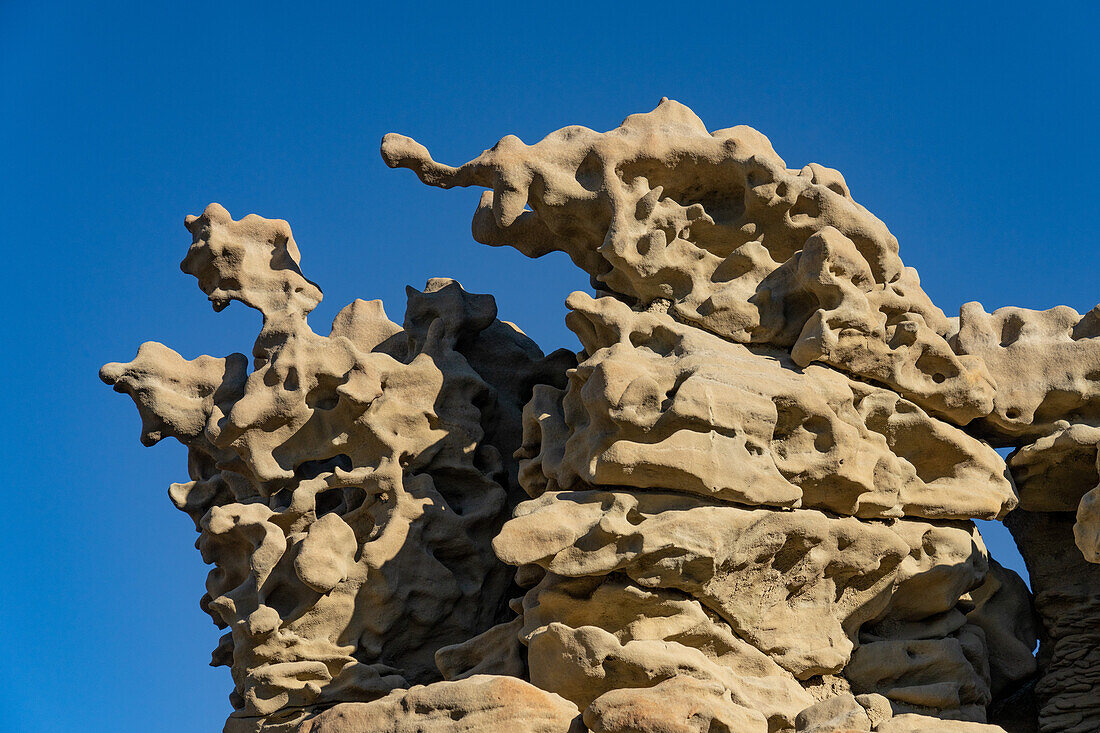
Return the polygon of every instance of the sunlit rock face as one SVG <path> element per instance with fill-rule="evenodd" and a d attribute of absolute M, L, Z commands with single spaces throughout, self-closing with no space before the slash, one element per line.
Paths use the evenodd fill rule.
<path fill-rule="evenodd" d="M 956 355 L 948 342 L 954 325 L 922 292 L 915 270 L 903 266 L 896 241 L 883 223 L 854 201 L 840 172 L 814 164 L 791 171 L 762 134 L 744 125 L 710 132 L 691 109 L 665 99 L 653 112 L 629 116 L 616 130 L 601 134 L 578 126 L 567 127 L 528 147 L 512 135 L 457 169 L 434 162 L 423 147 L 402 135 L 386 135 L 381 148 L 387 164 L 413 169 L 426 184 L 444 187 L 477 185 L 488 189 L 474 218 L 474 239 L 490 245 L 507 244 L 532 257 L 561 250 L 591 276 L 594 286 L 638 307 L 665 300 L 673 317 L 738 343 L 771 344 L 788 349 L 798 366 L 821 362 L 862 379 L 883 383 L 932 412 L 960 424 L 990 413 L 995 388 L 980 359 Z"/>
<path fill-rule="evenodd" d="M 191 481 L 171 486 L 170 499 L 195 521 L 203 560 L 213 564 L 202 606 L 225 632 L 212 663 L 230 665 L 236 686 L 232 699 L 236 717 L 257 719 L 286 710 L 380 697 L 390 690 L 443 679 L 433 660 L 437 649 L 469 639 L 505 618 L 513 572 L 492 554 L 490 543 L 518 498 L 512 453 L 517 449 L 521 408 L 535 383 L 561 383 L 572 356 L 564 352 L 548 359 L 516 327 L 498 320 L 492 296 L 468 294 L 453 280 L 432 280 L 422 293 L 411 289 L 405 326 L 390 322 L 379 303 L 357 300 L 339 313 L 328 336 L 317 335 L 306 322 L 321 292 L 300 273 L 297 250 L 286 223 L 250 216 L 237 221 L 215 204 L 187 220 L 195 240 L 181 267 L 195 276 L 217 310 L 235 299 L 263 312 L 263 327 L 254 347 L 252 370 L 243 354 L 187 360 L 157 342 L 143 344 L 134 362 L 104 366 L 102 378 L 135 399 L 143 419 L 142 441 L 149 445 L 169 435 L 188 445 Z"/>
<path fill-rule="evenodd" d="M 288 224 L 251 215 L 236 222 L 216 203 L 186 222 L 194 240 L 182 264 L 219 311 L 235 299 L 263 313 L 263 326 L 251 356 L 184 358 L 158 343 L 145 343 L 131 363 L 105 365 L 100 376 L 138 404 L 146 445 L 171 436 L 188 446 L 190 482 L 172 485 L 170 497 L 195 523 L 202 558 L 213 565 L 202 606 L 225 632 L 212 661 L 231 666 L 235 687 L 229 732 L 476 731 L 565 733 L 847 731 L 1100 731 L 1100 708 L 1091 699 L 1100 583 L 1091 582 L 1100 554 L 1100 321 L 1095 311 L 1002 309 L 990 314 L 974 302 L 950 319 L 930 301 L 886 226 L 855 201 L 840 173 L 816 164 L 789 170 L 764 136 L 746 126 L 711 131 L 684 105 L 664 100 L 607 133 L 569 126 L 530 146 L 511 136 L 458 168 L 434 162 L 422 144 L 395 134 L 382 139 L 382 157 L 432 185 L 486 187 L 474 216 L 474 239 L 536 257 L 560 250 L 589 276 L 594 292 L 569 295 L 567 322 L 582 350 L 546 355 L 516 327 L 497 318 L 495 301 L 442 278 L 410 291 L 403 325 L 390 322 L 378 301 L 356 301 L 340 312 L 326 337 L 306 323 L 322 294 L 304 275 Z M 990 557 L 973 519 L 1007 520 L 1027 561 L 1036 591 Z"/>

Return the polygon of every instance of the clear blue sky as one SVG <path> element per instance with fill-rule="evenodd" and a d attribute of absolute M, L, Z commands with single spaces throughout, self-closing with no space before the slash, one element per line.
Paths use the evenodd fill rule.
<path fill-rule="evenodd" d="M 175 443 L 142 449 L 134 406 L 96 379 L 102 362 L 130 359 L 143 340 L 160 340 L 188 356 L 249 352 L 259 315 L 237 305 L 218 315 L 178 265 L 190 242 L 182 217 L 218 200 L 237 218 L 251 212 L 290 221 L 302 251 L 304 272 L 326 291 L 313 323 L 324 325 L 350 299 L 382 297 L 395 321 L 404 313 L 403 287 L 438 275 L 456 277 L 471 291 L 495 293 L 501 316 L 518 323 L 547 350 L 576 343 L 563 324 L 564 297 L 588 282 L 561 254 L 537 261 L 472 243 L 468 226 L 478 192 L 429 190 L 406 171 L 387 170 L 378 155 L 378 141 L 388 130 L 413 135 L 445 162 L 463 162 L 511 132 L 529 143 L 568 123 L 604 130 L 669 96 L 691 106 L 712 129 L 746 122 L 763 131 L 793 168 L 814 161 L 842 170 L 855 197 L 889 225 L 932 298 L 950 314 L 967 300 L 1043 308 L 1064 302 L 1084 312 L 1100 299 L 1096 276 L 1098 61 L 1097 3 L 877 3 L 715 3 L 722 11 L 704 12 L 696 5 L 634 3 L 614 13 L 597 4 L 392 3 L 382 12 L 369 3 L 263 3 L 240 9 L 225 3 L 67 3 L 0 0 L 0 232 L 12 271 L 0 293 L 10 320 L 4 346 L 6 419 L 0 426 L 10 524 L 2 534 L 5 643 L 0 698 L 11 731 L 215 731 L 228 713 L 229 673 L 205 666 L 219 634 L 198 607 L 206 569 L 193 548 L 190 522 L 166 498 L 166 485 L 185 476 L 184 450 Z M 994 554 L 1020 567 L 997 525 L 987 532 Z"/>

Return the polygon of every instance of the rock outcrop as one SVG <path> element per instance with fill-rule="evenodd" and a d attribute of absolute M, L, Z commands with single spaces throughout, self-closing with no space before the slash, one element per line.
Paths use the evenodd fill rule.
<path fill-rule="evenodd" d="M 780 350 L 736 344 L 681 323 L 659 310 L 636 312 L 617 298 L 570 295 L 567 323 L 578 334 L 586 356 L 569 375 L 569 385 L 555 409 L 548 390 L 538 392 L 526 421 L 525 452 L 534 453 L 541 432 L 541 481 L 529 465 L 521 468 L 530 494 L 547 482 L 566 489 L 581 483 L 688 491 L 722 501 L 757 506 L 813 508 L 866 518 L 911 516 L 937 519 L 1000 518 L 1018 502 L 1003 461 L 991 447 L 889 390 L 858 382 L 833 369 L 812 364 L 801 368 Z M 554 423 L 548 430 L 566 440 L 554 443 L 532 420 Z"/>
<path fill-rule="evenodd" d="M 477 158 L 457 168 L 434 162 L 425 148 L 409 138 L 390 133 L 382 141 L 382 155 L 389 166 L 411 168 L 426 184 L 443 187 L 476 186 L 487 188 L 473 220 L 474 239 L 489 245 L 507 244 L 532 257 L 561 250 L 591 276 L 594 288 L 616 294 L 639 308 L 664 300 L 676 318 L 739 343 L 770 344 L 788 349 L 799 366 L 819 362 L 891 388 L 926 409 L 961 425 L 991 412 L 995 388 L 980 359 L 956 354 L 951 347 L 952 323 L 921 289 L 915 270 L 902 266 L 897 241 L 882 222 L 854 201 L 840 172 L 814 164 L 790 171 L 763 135 L 745 125 L 710 132 L 692 111 L 675 101 L 663 100 L 653 112 L 629 116 L 619 128 L 602 134 L 577 126 L 563 128 L 530 147 L 510 135 Z"/>
<path fill-rule="evenodd" d="M 474 676 L 458 682 L 446 681 L 394 691 L 382 698 L 369 702 L 345 702 L 315 714 L 297 715 L 282 726 L 297 733 L 346 733 L 350 731 L 377 733 L 421 733 L 425 731 L 444 733 L 478 733 L 482 731 L 546 733 L 585 733 L 577 709 L 569 702 L 513 677 L 505 676 Z M 278 731 L 277 727 L 269 724 L 264 731 Z"/>
<path fill-rule="evenodd" d="M 1100 658 L 1100 469 L 1100 315 L 1066 309 L 985 311 L 975 302 L 950 319 L 930 301 L 886 226 L 855 201 L 839 172 L 815 164 L 789 170 L 763 135 L 744 126 L 710 132 L 686 106 L 666 100 L 606 134 L 569 126 L 530 146 L 511 136 L 458 168 L 435 162 L 421 144 L 396 134 L 382 139 L 382 158 L 436 187 L 486 187 L 473 219 L 474 239 L 536 257 L 562 250 L 589 276 L 595 293 L 569 295 L 567 323 L 583 348 L 546 355 L 516 327 L 498 319 L 494 301 L 442 278 L 410 291 L 403 325 L 390 322 L 378 301 L 351 303 L 322 337 L 306 323 L 322 294 L 303 274 L 289 226 L 253 215 L 236 222 L 216 203 L 186 222 L 194 240 L 183 264 L 219 311 L 235 299 L 262 312 L 264 323 L 251 355 L 186 359 L 159 343 L 144 343 L 133 362 L 103 366 L 102 379 L 135 399 L 146 445 L 171 436 L 188 446 L 190 482 L 172 485 L 170 497 L 194 522 L 203 559 L 213 565 L 202 606 L 225 632 L 212 663 L 230 665 L 235 685 L 227 733 L 455 732 L 670 733 L 1093 731 L 1100 729 L 1096 687 Z M 1005 520 L 1025 555 L 1034 589 L 990 557 L 973 519 Z"/>
<path fill-rule="evenodd" d="M 1039 651 L 1041 674 L 1034 689 L 1039 703 L 1040 730 L 1079 733 L 1096 730 L 1100 719 L 1100 620 L 1100 565 L 1087 562 L 1073 542 L 1074 514 L 1066 512 L 1035 513 L 1018 510 L 1010 515 L 1007 521 L 1027 564 L 1035 596 L 1034 603 L 1044 628 Z"/>
<path fill-rule="evenodd" d="M 211 663 L 229 665 L 237 688 L 231 697 L 237 718 L 257 719 L 283 711 L 374 698 L 392 689 L 441 680 L 434 656 L 441 647 L 462 642 L 505 619 L 512 572 L 493 555 L 490 544 L 517 499 L 514 460 L 521 407 L 535 382 L 560 383 L 572 355 L 546 357 L 515 327 L 498 320 L 492 297 L 468 294 L 454 281 L 432 280 L 423 292 L 411 290 L 404 328 L 388 320 L 379 302 L 356 301 L 339 312 L 327 338 L 311 331 L 306 316 L 320 302 L 321 292 L 300 273 L 297 248 L 286 223 L 250 216 L 234 222 L 223 208 L 212 204 L 201 216 L 187 218 L 194 241 L 181 267 L 196 277 L 217 311 L 235 299 L 263 312 L 263 328 L 254 346 L 251 373 L 243 354 L 187 360 L 155 341 L 142 346 L 134 362 L 104 366 L 101 377 L 133 398 L 142 415 L 144 444 L 172 436 L 188 446 L 191 481 L 171 486 L 170 499 L 194 520 L 202 559 L 214 565 L 201 606 L 225 632 Z"/>

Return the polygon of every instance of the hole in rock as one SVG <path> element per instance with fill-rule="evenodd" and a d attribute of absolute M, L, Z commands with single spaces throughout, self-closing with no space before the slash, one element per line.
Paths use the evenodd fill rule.
<path fill-rule="evenodd" d="M 330 473 L 339 468 L 345 471 L 350 471 L 352 467 L 352 459 L 346 454 L 338 454 L 338 455 L 325 459 L 305 461 L 297 466 L 294 471 L 296 478 L 307 480 L 315 478 L 323 473 Z"/>
<path fill-rule="evenodd" d="M 318 517 L 338 510 L 344 507 L 344 489 L 340 488 L 335 488 L 323 491 L 317 494 L 315 498 L 315 510 Z"/>

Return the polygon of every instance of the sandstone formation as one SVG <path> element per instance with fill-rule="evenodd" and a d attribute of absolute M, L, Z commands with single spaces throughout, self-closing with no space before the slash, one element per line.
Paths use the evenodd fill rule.
<path fill-rule="evenodd" d="M 425 731 L 438 731 L 442 733 L 477 733 L 481 731 L 519 731 L 534 733 L 583 733 L 576 707 L 563 699 L 511 676 L 474 676 L 460 682 L 442 682 L 398 690 L 371 702 L 345 702 L 316 714 L 303 714 L 285 725 L 286 730 L 302 733 L 344 733 L 348 731 L 379 733 L 421 733 Z M 269 724 L 264 731 L 278 730 Z"/>
<path fill-rule="evenodd" d="M 580 482 L 647 488 L 666 487 L 742 504 L 781 507 L 810 507 L 859 517 L 1000 518 L 1017 504 L 1004 462 L 992 448 L 891 391 L 852 380 L 836 370 L 812 364 L 801 369 L 781 350 L 735 344 L 681 323 L 657 309 L 639 313 L 614 297 L 593 298 L 576 292 L 569 298 L 567 324 L 577 333 L 587 357 L 569 375 L 569 385 L 558 409 L 535 398 L 534 406 L 557 412 L 544 420 L 563 423 L 568 436 L 559 455 L 541 458 L 545 480 L 567 489 Z M 525 449 L 533 450 L 536 437 L 525 438 Z M 527 466 L 523 476 L 542 485 Z M 543 438 L 542 451 L 559 447 Z"/>
<path fill-rule="evenodd" d="M 1083 316 L 1065 305 L 1043 311 L 1012 307 L 1001 308 L 989 315 L 976 303 L 967 303 L 961 308 L 957 332 L 951 339 L 957 353 L 979 357 L 998 385 L 992 412 L 982 416 L 975 429 L 1001 444 L 1010 445 L 1019 437 L 1040 438 L 1054 431 L 1059 421 L 1100 424 L 1100 306 Z"/>
<path fill-rule="evenodd" d="M 762 733 L 768 730 L 764 715 L 731 702 L 731 692 L 719 684 L 703 682 L 693 677 L 676 676 L 649 688 L 616 689 L 602 695 L 586 708 L 583 721 L 590 733 L 625 733 L 629 731 L 640 733 Z"/>
<path fill-rule="evenodd" d="M 214 565 L 201 606 L 226 631 L 211 662 L 233 669 L 235 717 L 256 721 L 281 710 L 376 698 L 392 689 L 440 680 L 433 656 L 439 648 L 465 640 L 505 618 L 511 575 L 489 546 L 516 499 L 514 460 L 521 406 L 534 382 L 560 382 L 571 355 L 545 357 L 516 327 L 498 320 L 492 297 L 468 294 L 454 281 L 432 280 L 423 292 L 411 290 L 404 328 L 388 320 L 379 302 L 356 301 L 339 312 L 328 337 L 313 333 L 306 316 L 320 302 L 321 292 L 300 273 L 297 248 L 286 223 L 249 216 L 236 222 L 218 205 L 186 222 L 195 239 L 181 268 L 196 277 L 217 311 L 235 299 L 263 312 L 263 328 L 253 348 L 253 369 L 242 354 L 188 360 L 154 341 L 142 346 L 134 362 L 104 366 L 101 377 L 134 399 L 142 415 L 144 444 L 173 436 L 189 447 L 189 482 L 171 486 L 170 499 L 194 520 L 204 561 Z"/>
<path fill-rule="evenodd" d="M 1035 595 L 1034 602 L 1045 630 L 1039 652 L 1041 674 L 1035 687 L 1039 704 L 1040 730 L 1079 733 L 1096 730 L 1100 717 L 1100 571 L 1100 565 L 1086 562 L 1073 543 L 1074 514 L 1067 512 L 1048 512 L 1040 513 L 1017 511 L 1010 516 L 1008 523 L 1027 565 Z"/>
<path fill-rule="evenodd" d="M 144 343 L 133 362 L 103 366 L 102 379 L 133 398 L 142 417 L 144 444 L 172 436 L 189 447 L 189 482 L 172 485 L 170 497 L 194 522 L 203 559 L 213 565 L 202 606 L 225 632 L 212 663 L 230 665 L 235 685 L 228 733 L 475 731 L 568 733 L 1100 731 L 1100 505 L 1100 311 L 964 308 L 950 319 L 930 301 L 886 226 L 855 201 L 839 172 L 814 164 L 789 170 L 762 134 L 743 126 L 711 132 L 682 104 L 665 100 L 606 134 L 570 126 L 529 147 L 512 136 L 458 168 L 438 163 L 412 139 L 387 134 L 381 148 L 387 165 L 412 169 L 426 184 L 486 187 L 472 224 L 475 240 L 535 257 L 562 250 L 590 277 L 594 292 L 569 295 L 567 321 L 583 348 L 546 355 L 514 325 L 497 319 L 495 301 L 442 278 L 410 291 L 403 325 L 390 322 L 378 301 L 356 301 L 342 310 L 324 337 L 306 323 L 322 294 L 304 275 L 288 224 L 251 215 L 236 222 L 216 203 L 186 222 L 194 240 L 182 265 L 220 311 L 235 299 L 264 314 L 252 355 L 186 359 L 159 343 Z M 990 558 L 973 519 L 1006 520 L 1027 561 L 1035 597 L 1020 578 Z"/>
<path fill-rule="evenodd" d="M 711 132 L 686 106 L 664 99 L 654 112 L 629 116 L 618 129 L 602 134 L 577 126 L 563 128 L 530 147 L 510 135 L 476 159 L 456 168 L 434 162 L 424 147 L 408 138 L 391 134 L 382 139 L 382 154 L 388 165 L 412 168 L 425 183 L 446 188 L 475 185 L 487 188 L 474 219 L 473 238 L 490 245 L 509 244 L 530 257 L 561 250 L 591 276 L 594 288 L 615 294 L 637 307 L 664 300 L 673 316 L 738 343 L 770 344 L 787 348 L 798 366 L 819 362 L 891 388 L 929 410 L 960 425 L 991 412 L 995 386 L 979 358 L 956 355 L 948 343 L 953 325 L 922 291 L 915 270 L 902 266 L 897 241 L 882 222 L 854 201 L 840 172 L 814 164 L 790 171 L 763 135 L 745 125 Z"/>

